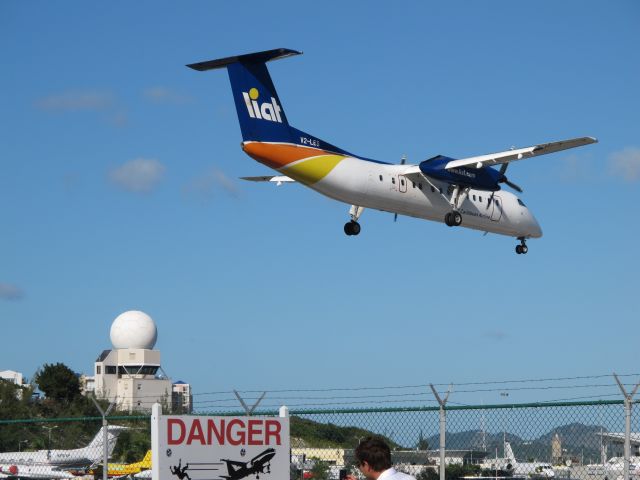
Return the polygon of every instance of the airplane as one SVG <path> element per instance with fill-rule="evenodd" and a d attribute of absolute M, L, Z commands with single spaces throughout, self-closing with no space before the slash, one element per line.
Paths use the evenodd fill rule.
<path fill-rule="evenodd" d="M 108 463 L 108 468 L 107 473 L 108 477 L 119 477 L 137 474 L 145 470 L 151 469 L 152 464 L 151 461 L 151 450 L 148 450 L 141 461 L 127 464 L 119 463 Z M 100 474 L 101 469 L 97 469 L 94 473 Z"/>
<path fill-rule="evenodd" d="M 245 180 L 280 184 L 298 182 L 328 197 L 350 205 L 349 220 L 343 227 L 347 236 L 357 236 L 362 229 L 358 221 L 365 208 L 389 212 L 444 223 L 451 227 L 458 226 L 515 237 L 521 242 L 516 247 L 516 254 L 528 253 L 527 239 L 542 237 L 542 231 L 536 219 L 520 198 L 500 188 L 503 183 L 519 193 L 523 190 L 505 176 L 511 162 L 598 142 L 594 137 L 584 137 L 539 144 L 533 146 L 455 160 L 447 156 L 437 155 L 414 165 L 383 162 L 355 155 L 290 125 L 266 65 L 270 61 L 301 54 L 296 50 L 281 48 L 190 64 L 186 67 L 199 71 L 227 68 L 243 140 L 241 145 L 244 152 L 257 161 L 277 171 L 276 176 L 241 177 Z"/>
<path fill-rule="evenodd" d="M 60 449 L 40 450 L 33 452 L 8 452 L 0 453 L 0 479 L 11 479 L 70 478 L 75 475 L 67 470 L 88 467 L 96 463 L 101 462 L 104 454 L 103 447 L 104 427 L 102 427 L 87 446 L 76 449 Z M 111 425 L 107 427 L 107 441 L 109 456 L 113 452 L 119 433 L 128 427 Z"/>
<path fill-rule="evenodd" d="M 518 462 L 516 459 L 509 442 L 505 442 L 504 446 L 505 454 L 505 458 L 509 460 L 513 476 L 523 476 L 535 478 L 551 478 L 555 477 L 555 472 L 552 465 L 550 463 L 542 462 Z"/>
<path fill-rule="evenodd" d="M 266 473 L 270 473 L 270 462 L 276 453 L 274 448 L 268 448 L 247 462 L 242 462 L 225 459 L 220 459 L 226 463 L 229 476 L 220 476 L 223 478 L 229 480 L 239 480 L 253 474 L 259 479 L 259 474 L 264 473 L 266 467 Z"/>

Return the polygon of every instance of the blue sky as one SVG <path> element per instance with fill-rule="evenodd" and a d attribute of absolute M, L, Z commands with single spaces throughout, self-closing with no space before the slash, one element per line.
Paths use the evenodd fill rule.
<path fill-rule="evenodd" d="M 586 376 L 636 372 L 639 331 L 637 308 L 638 237 L 637 204 L 640 182 L 640 66 L 635 53 L 640 42 L 638 2 L 336 2 L 111 2 L 107 5 L 75 1 L 60 3 L 7 1 L 0 6 L 1 111 L 0 174 L 0 323 L 3 329 L 0 369 L 20 370 L 29 377 L 44 363 L 63 362 L 78 372 L 90 373 L 97 355 L 109 346 L 109 327 L 117 315 L 132 308 L 145 311 L 156 320 L 165 371 L 172 377 L 191 382 L 197 392 L 390 386 Z M 342 230 L 349 208 L 296 185 L 279 187 L 241 182 L 238 177 L 271 173 L 239 150 L 241 138 L 226 73 L 219 71 L 199 73 L 184 67 L 188 63 L 279 47 L 302 50 L 305 55 L 269 64 L 290 123 L 354 153 L 394 163 L 405 153 L 412 164 L 441 153 L 457 158 L 579 136 L 596 136 L 599 144 L 513 164 L 508 177 L 525 189 L 522 197 L 541 223 L 545 237 L 529 243 L 529 255 L 514 255 L 514 239 L 417 220 L 366 210 L 360 237 L 346 237 Z M 512 393 L 511 402 L 576 397 L 581 394 L 533 390 Z M 464 394 L 467 403 L 500 403 L 504 398 L 496 391 Z"/>

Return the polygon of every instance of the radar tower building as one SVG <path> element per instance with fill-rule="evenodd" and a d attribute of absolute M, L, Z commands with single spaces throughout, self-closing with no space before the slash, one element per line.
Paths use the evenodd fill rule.
<path fill-rule="evenodd" d="M 96 397 L 114 402 L 119 410 L 138 411 L 150 411 L 153 404 L 158 402 L 171 408 L 172 398 L 172 383 L 162 368 L 160 360 L 160 351 L 153 349 L 157 339 L 157 328 L 151 317 L 142 311 L 127 311 L 118 316 L 111 325 L 110 336 L 113 350 L 104 350 L 95 363 L 94 390 Z"/>

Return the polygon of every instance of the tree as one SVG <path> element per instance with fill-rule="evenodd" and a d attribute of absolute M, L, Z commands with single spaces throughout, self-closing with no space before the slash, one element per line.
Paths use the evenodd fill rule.
<path fill-rule="evenodd" d="M 49 399 L 62 402 L 71 402 L 80 396 L 80 385 L 78 377 L 71 369 L 62 363 L 46 364 L 35 373 L 34 381 L 45 395 Z"/>
<path fill-rule="evenodd" d="M 426 438 L 424 438 L 422 430 L 420 430 L 420 432 L 416 447 L 417 450 L 429 450 L 429 444 Z"/>
<path fill-rule="evenodd" d="M 318 459 L 314 459 L 314 465 L 310 471 L 311 477 L 315 480 L 329 480 L 329 464 L 325 461 Z"/>

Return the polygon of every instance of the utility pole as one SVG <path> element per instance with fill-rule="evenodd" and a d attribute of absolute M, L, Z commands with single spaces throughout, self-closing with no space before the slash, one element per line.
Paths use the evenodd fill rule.
<path fill-rule="evenodd" d="M 624 397 L 625 419 L 625 433 L 624 456 L 624 480 L 629 480 L 630 460 L 630 445 L 631 423 L 632 400 L 637 391 L 640 386 L 639 382 L 629 395 L 614 371 L 613 375 Z"/>
<path fill-rule="evenodd" d="M 446 413 L 445 408 L 447 401 L 452 389 L 452 385 L 451 384 L 443 400 L 441 398 L 431 383 L 430 385 L 431 389 L 440 406 L 439 411 L 439 423 L 440 435 L 439 444 L 440 464 L 439 468 L 440 476 L 440 480 L 445 480 L 445 458 L 446 436 Z"/>

